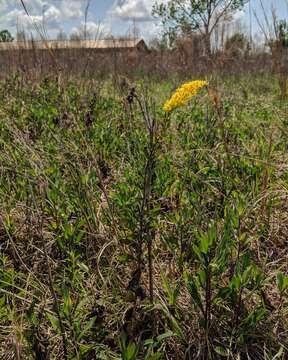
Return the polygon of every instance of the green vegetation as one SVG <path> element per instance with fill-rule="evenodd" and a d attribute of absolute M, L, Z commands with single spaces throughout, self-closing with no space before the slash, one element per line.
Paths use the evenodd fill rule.
<path fill-rule="evenodd" d="M 1 31 L 0 32 L 0 42 L 12 42 L 14 39 L 10 32 L 7 30 L 3 30 Z"/>
<path fill-rule="evenodd" d="M 254 78 L 250 83 L 247 79 L 211 80 L 209 94 L 204 90 L 185 107 L 177 109 L 170 115 L 164 113 L 162 105 L 181 82 L 138 82 L 135 88 L 108 82 L 70 80 L 65 83 L 53 76 L 38 83 L 16 76 L 0 83 L 0 183 L 0 359 L 122 359 L 126 360 L 189 359 L 287 359 L 287 292 L 288 287 L 287 246 L 288 212 L 287 208 L 288 184 L 287 151 L 287 102 L 278 100 L 276 80 L 271 77 Z"/>
<path fill-rule="evenodd" d="M 153 13 L 160 18 L 164 27 L 164 33 L 172 41 L 176 39 L 180 36 L 184 36 L 189 37 L 193 34 L 197 34 L 203 36 L 205 43 L 206 55 L 211 55 L 211 36 L 216 27 L 220 24 L 223 19 L 231 17 L 236 12 L 242 9 L 249 0 L 170 0 L 167 2 L 156 2 L 153 8 Z"/>

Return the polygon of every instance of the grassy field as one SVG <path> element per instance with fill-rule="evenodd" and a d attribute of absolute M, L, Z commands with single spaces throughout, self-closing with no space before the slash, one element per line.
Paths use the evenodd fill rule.
<path fill-rule="evenodd" d="M 38 82 L 31 82 L 16 76 L 0 84 L 0 326 L 0 359 L 121 359 L 125 360 L 188 359 L 288 359 L 287 309 L 288 273 L 287 254 L 288 200 L 288 111 L 287 102 L 278 100 L 276 81 L 271 77 L 210 79 L 209 93 L 204 89 L 184 107 L 167 114 L 162 109 L 163 103 L 182 81 L 138 81 L 134 89 L 123 81 L 106 82 L 72 80 L 65 83 L 51 77 Z"/>

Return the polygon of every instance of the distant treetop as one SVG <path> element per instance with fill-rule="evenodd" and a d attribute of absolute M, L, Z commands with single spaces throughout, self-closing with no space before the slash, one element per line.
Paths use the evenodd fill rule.
<path fill-rule="evenodd" d="M 14 39 L 10 32 L 7 30 L 3 30 L 1 31 L 0 32 L 0 42 L 12 42 Z"/>

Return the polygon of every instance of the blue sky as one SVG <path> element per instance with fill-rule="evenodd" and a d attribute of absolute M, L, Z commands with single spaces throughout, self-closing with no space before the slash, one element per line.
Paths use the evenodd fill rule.
<path fill-rule="evenodd" d="M 133 18 L 136 22 L 136 25 L 140 32 L 140 35 L 146 38 L 150 38 L 159 33 L 159 27 L 155 21 L 150 16 L 152 6 L 155 0 L 91 0 L 87 28 L 94 34 L 98 33 L 120 35 L 126 35 L 133 31 Z M 54 38 L 61 28 L 66 34 L 76 33 L 83 28 L 85 7 L 88 0 L 24 0 L 34 22 L 38 24 L 44 24 L 50 37 Z M 0 0 L 0 29 L 6 28 L 15 34 L 17 27 L 25 29 L 30 32 L 32 31 L 31 21 L 25 14 L 21 5 L 20 0 Z M 287 18 L 288 12 L 288 1 L 284 0 L 262 0 L 264 6 L 269 11 L 273 4 L 280 18 Z M 251 8 L 261 17 L 262 12 L 260 6 L 260 0 L 251 0 Z M 249 25 L 249 9 L 247 5 L 244 12 L 237 17 Z M 254 16 L 252 16 L 252 24 L 255 33 L 259 30 Z"/>

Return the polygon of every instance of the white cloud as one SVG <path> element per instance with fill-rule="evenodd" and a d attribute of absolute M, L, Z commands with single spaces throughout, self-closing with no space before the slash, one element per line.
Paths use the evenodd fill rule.
<path fill-rule="evenodd" d="M 88 38 L 95 39 L 101 37 L 102 37 L 111 33 L 111 29 L 109 25 L 106 23 L 96 23 L 92 21 L 88 21 L 86 24 L 86 28 L 87 36 Z M 72 30 L 72 34 L 75 35 L 82 37 L 85 32 L 85 24 L 82 20 L 80 27 L 74 27 Z"/>
<path fill-rule="evenodd" d="M 46 5 L 46 7 L 44 3 L 44 7 L 41 14 L 32 14 L 29 16 L 25 13 L 24 9 L 16 9 L 9 11 L 6 15 L 4 19 L 7 26 L 14 28 L 14 27 L 19 28 L 25 28 L 30 30 L 34 28 L 34 24 L 38 26 L 44 24 L 48 29 L 58 27 L 60 23 L 61 17 L 61 13 L 58 8 L 53 5 Z"/>
<path fill-rule="evenodd" d="M 75 0 L 62 0 L 60 4 L 60 8 L 63 16 L 65 18 L 73 19 L 74 18 L 78 18 L 83 16 L 83 10 L 84 4 L 83 6 L 83 1 Z"/>
<path fill-rule="evenodd" d="M 6 28 L 15 34 L 17 29 L 35 33 L 35 26 L 42 27 L 44 23 L 45 28 L 48 32 L 50 37 L 53 37 L 61 29 L 65 28 L 65 24 L 78 24 L 84 17 L 84 10 L 87 3 L 86 0 L 23 0 L 29 14 L 28 17 L 19 0 L 0 0 L 0 20 L 1 28 Z"/>
<path fill-rule="evenodd" d="M 125 21 L 133 19 L 141 21 L 148 21 L 152 20 L 152 7 L 156 0 L 116 0 L 111 8 L 110 13 L 114 18 L 117 18 Z"/>
<path fill-rule="evenodd" d="M 44 22 L 49 37 L 54 38 L 61 29 L 67 33 L 83 33 L 84 26 L 83 22 L 85 9 L 88 0 L 24 0 L 30 16 L 27 16 L 19 0 L 0 0 L 0 18 L 1 28 L 6 28 L 16 35 L 17 28 L 21 30 L 25 30 L 37 36 L 35 29 L 35 24 L 41 28 Z M 111 34 L 111 28 L 116 26 L 117 32 L 121 31 L 120 27 L 125 30 L 123 25 L 117 24 L 117 20 L 137 20 L 137 26 L 145 37 L 150 37 L 155 29 L 153 19 L 151 15 L 152 7 L 156 0 L 113 0 L 113 4 L 105 17 L 100 26 L 95 19 L 93 9 L 97 9 L 97 0 L 92 0 L 89 15 L 89 20 L 87 24 L 87 32 L 91 33 L 91 37 L 108 35 Z"/>
<path fill-rule="evenodd" d="M 43 19 L 45 24 L 47 22 L 49 25 L 49 27 L 54 26 L 58 26 L 62 17 L 62 15 L 59 9 L 52 5 L 51 5 L 44 11 L 43 15 L 44 19 Z"/>
<path fill-rule="evenodd" d="M 24 11 L 24 10 L 15 9 L 7 13 L 5 17 L 5 25 L 8 25 L 8 27 L 14 27 L 18 28 L 18 27 L 22 28 L 23 27 L 29 29 L 29 30 L 33 28 L 33 23 L 37 25 L 41 24 L 43 20 L 42 16 L 38 16 L 36 15 L 28 17 L 28 16 Z"/>

